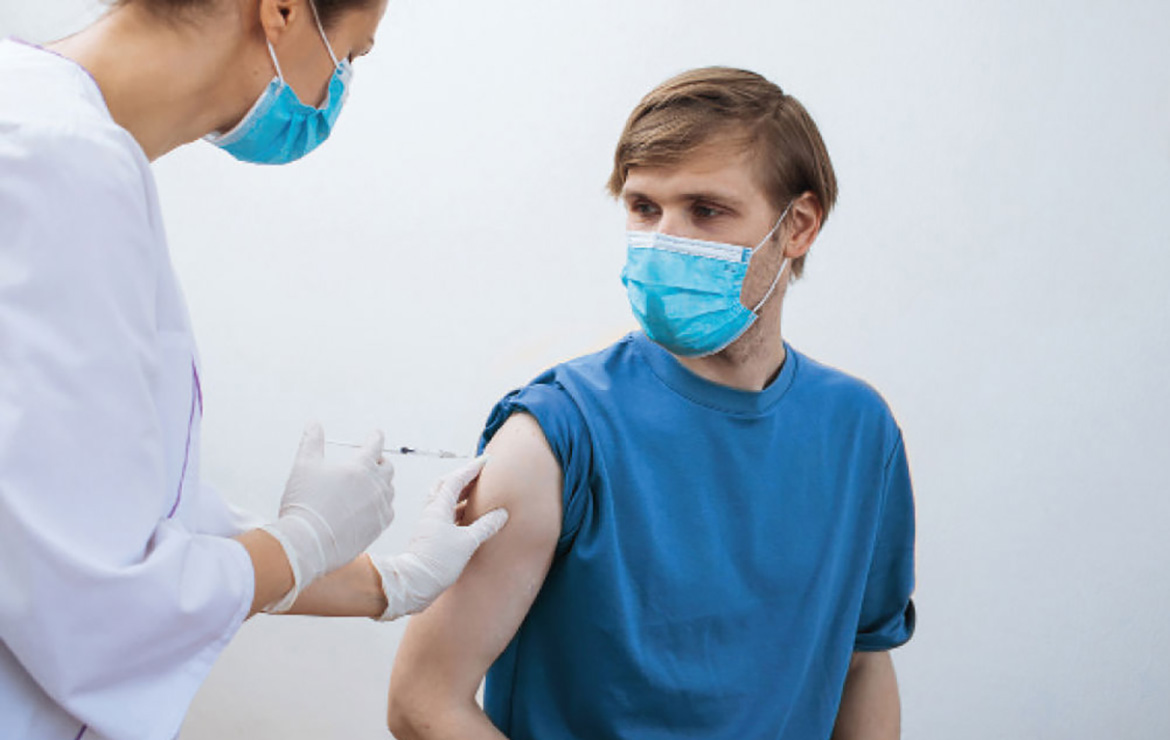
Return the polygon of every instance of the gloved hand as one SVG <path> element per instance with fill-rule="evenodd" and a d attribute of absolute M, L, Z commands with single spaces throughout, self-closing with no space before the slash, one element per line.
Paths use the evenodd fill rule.
<path fill-rule="evenodd" d="M 487 456 L 481 456 L 437 482 L 406 552 L 393 557 L 377 556 L 370 558 L 381 575 L 383 589 L 389 605 L 379 620 L 386 621 L 423 610 L 456 581 L 478 547 L 502 528 L 509 517 L 505 509 L 495 509 L 465 527 L 455 523 L 455 511 L 463 491 L 478 475 L 488 460 Z"/>
<path fill-rule="evenodd" d="M 321 425 L 314 423 L 306 427 L 281 503 L 278 520 L 261 528 L 280 541 L 294 574 L 294 586 L 284 598 L 265 610 L 271 612 L 287 611 L 299 595 L 314 579 L 349 562 L 367 548 L 393 520 L 393 465 L 382 459 L 383 437 L 381 431 L 372 434 L 358 454 L 348 461 L 336 462 L 324 460 L 324 434 Z"/>

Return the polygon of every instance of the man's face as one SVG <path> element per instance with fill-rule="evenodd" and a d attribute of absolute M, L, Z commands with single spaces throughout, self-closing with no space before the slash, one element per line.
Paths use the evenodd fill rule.
<path fill-rule="evenodd" d="M 676 236 L 733 244 L 753 248 L 758 246 L 775 224 L 780 215 L 770 202 L 751 163 L 752 151 L 740 144 L 716 141 L 702 146 L 680 163 L 668 166 L 641 166 L 630 168 L 621 197 L 627 211 L 627 229 L 635 231 L 655 231 Z M 788 230 L 783 226 L 751 259 L 740 298 L 745 306 L 752 307 L 764 296 L 780 268 L 783 236 Z"/>

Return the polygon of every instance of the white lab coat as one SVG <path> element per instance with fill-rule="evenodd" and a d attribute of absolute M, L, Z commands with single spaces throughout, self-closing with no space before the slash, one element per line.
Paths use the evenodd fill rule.
<path fill-rule="evenodd" d="M 246 550 L 230 537 L 247 525 L 198 477 L 202 404 L 198 363 L 185 304 L 170 264 L 151 169 L 136 141 L 112 121 L 96 83 L 79 66 L 46 51 L 4 40 L 0 44 L 0 739 L 168 740 L 176 736 L 191 699 L 216 658 L 246 617 L 253 595 L 253 572 Z"/>

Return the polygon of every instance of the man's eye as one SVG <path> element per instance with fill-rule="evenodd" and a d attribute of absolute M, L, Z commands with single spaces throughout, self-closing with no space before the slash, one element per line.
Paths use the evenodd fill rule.
<path fill-rule="evenodd" d="M 713 218 L 721 213 L 720 209 L 701 204 L 696 204 L 692 210 L 693 214 L 698 218 L 703 219 Z"/>
<path fill-rule="evenodd" d="M 656 213 L 656 209 L 654 205 L 646 202 L 635 202 L 631 208 L 634 213 L 641 216 L 651 216 Z"/>

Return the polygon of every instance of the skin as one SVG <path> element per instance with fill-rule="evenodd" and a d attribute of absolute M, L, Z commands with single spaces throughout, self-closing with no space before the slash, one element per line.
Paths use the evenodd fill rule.
<path fill-rule="evenodd" d="M 388 604 L 382 588 L 381 577 L 367 555 L 363 554 L 350 563 L 315 580 L 300 594 L 288 613 L 302 615 L 377 618 L 385 612 Z M 257 529 L 239 535 L 235 539 L 245 547 L 252 561 L 255 578 L 254 595 L 249 618 L 283 597 L 293 587 L 293 574 L 287 558 L 279 542 L 265 531 Z"/>
<path fill-rule="evenodd" d="M 466 516 L 476 517 L 499 506 L 512 512 L 508 527 L 476 553 L 461 579 L 425 612 L 411 620 L 396 658 L 389 694 L 388 727 L 399 740 L 484 740 L 503 737 L 480 708 L 475 696 L 485 674 L 519 629 L 552 563 L 561 526 L 561 470 L 535 419 L 516 413 L 501 428 L 488 446 L 494 465 L 484 471 L 468 501 Z M 771 203 L 751 164 L 750 154 L 737 145 L 722 142 L 705 145 L 676 166 L 632 168 L 621 195 L 630 228 L 755 247 L 771 231 L 784 205 Z M 785 358 L 780 329 L 787 266 L 778 286 L 762 308 L 756 324 L 724 351 L 711 357 L 678 360 L 693 372 L 713 382 L 758 392 L 777 376 Z M 898 738 L 899 710 L 896 679 L 888 653 L 855 653 L 850 664 L 833 739 L 837 740 Z M 792 260 L 808 252 L 819 230 L 824 213 L 811 193 L 797 198 L 779 230 L 751 260 L 740 299 L 751 308 L 765 296 L 785 256 Z"/>
<path fill-rule="evenodd" d="M 832 740 L 895 740 L 900 737 L 900 703 L 896 676 L 892 660 L 888 652 L 856 652 L 852 657 L 833 733 Z"/>
<path fill-rule="evenodd" d="M 631 168 L 620 198 L 627 208 L 627 229 L 643 231 L 659 231 L 673 235 L 754 247 L 760 244 L 780 216 L 784 206 L 773 204 L 755 175 L 751 152 L 737 143 L 708 145 L 699 149 L 680 166 Z M 791 271 L 786 262 L 778 285 L 759 312 L 759 319 L 736 342 L 715 355 L 699 358 L 677 358 L 687 369 L 710 381 L 747 391 L 760 391 L 776 376 L 785 358 L 780 328 L 783 300 Z M 767 293 L 785 256 L 791 261 L 808 253 L 819 231 L 823 211 L 811 192 L 797 197 L 777 232 L 752 257 L 740 296 L 743 305 L 754 308 Z"/>
<path fill-rule="evenodd" d="M 536 420 L 525 414 L 515 414 L 501 428 L 486 449 L 493 463 L 484 469 L 469 495 L 464 517 L 473 519 L 507 502 L 512 503 L 508 526 L 479 549 L 458 581 L 425 612 L 412 618 L 397 654 L 389 691 L 388 726 L 398 740 L 418 738 L 455 739 L 503 738 L 476 703 L 476 691 L 488 669 L 510 641 L 532 605 L 551 564 L 561 527 L 561 470 Z"/>
<path fill-rule="evenodd" d="M 134 136 L 150 160 L 214 131 L 226 131 L 240 121 L 276 73 L 265 40 L 272 44 L 285 78 L 302 102 L 317 106 L 323 102 L 334 67 L 318 29 L 308 0 L 219 0 L 169 22 L 136 3 L 119 6 L 76 35 L 48 45 L 49 49 L 77 62 L 95 78 L 114 120 Z M 376 0 L 367 8 L 342 12 L 325 32 L 338 59 L 353 60 L 369 52 L 389 0 Z"/>
<path fill-rule="evenodd" d="M 267 45 L 271 43 L 285 79 L 303 103 L 319 106 L 324 100 L 334 68 L 308 0 L 217 0 L 177 18 L 164 19 L 136 2 L 120 5 L 77 34 L 48 45 L 48 49 L 76 62 L 95 79 L 114 121 L 131 133 L 150 161 L 214 131 L 227 131 L 241 120 L 276 73 Z M 378 573 L 365 555 L 312 584 L 299 596 L 292 613 L 377 617 L 387 608 Z M 293 587 L 293 572 L 279 543 L 263 530 L 253 530 L 234 538 L 247 549 L 255 574 L 254 597 L 249 617 L 278 600 Z M 324 31 L 337 58 L 355 60 L 371 51 L 377 29 L 389 0 L 375 0 L 368 7 L 342 11 Z"/>

